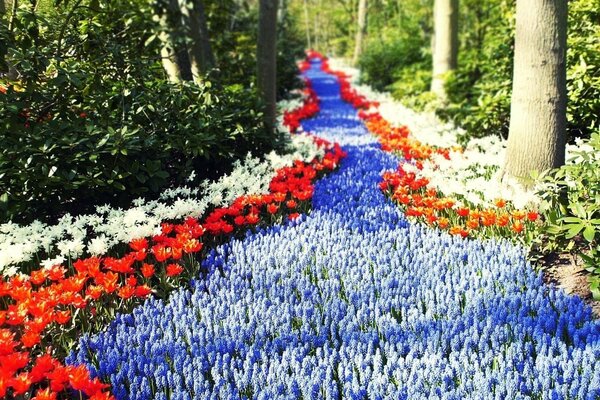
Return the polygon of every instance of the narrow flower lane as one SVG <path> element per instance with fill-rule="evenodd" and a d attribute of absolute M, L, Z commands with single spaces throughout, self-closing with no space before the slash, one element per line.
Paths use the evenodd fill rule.
<path fill-rule="evenodd" d="M 348 154 L 337 171 L 316 182 L 311 213 L 281 226 L 273 226 L 216 248 L 202 263 L 207 273 L 192 283 L 192 289 L 178 289 L 167 302 L 151 299 L 128 315 L 119 316 L 104 333 L 82 339 L 78 350 L 66 360 L 73 364 L 86 363 L 94 375 L 110 382 L 117 399 L 293 399 L 508 399 L 529 398 L 558 399 L 600 399 L 600 324 L 581 300 L 546 286 L 526 261 L 523 249 L 504 241 L 464 239 L 408 222 L 402 213 L 378 188 L 383 171 L 395 169 L 399 159 L 381 150 L 376 138 L 368 133 L 353 107 L 341 100 L 336 77 L 321 71 L 321 63 L 314 58 L 306 74 L 321 101 L 318 116 L 302 122 L 305 130 L 330 141 L 340 143 Z"/>

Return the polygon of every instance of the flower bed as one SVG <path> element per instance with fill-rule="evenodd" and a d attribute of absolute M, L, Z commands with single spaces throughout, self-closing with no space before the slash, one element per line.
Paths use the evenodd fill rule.
<path fill-rule="evenodd" d="M 215 208 L 201 220 L 190 216 L 180 223 L 162 222 L 159 231 L 148 237 L 139 236 L 130 239 L 126 250 L 116 257 L 109 256 L 82 258 L 64 264 L 51 262 L 45 267 L 33 269 L 29 274 L 17 274 L 8 278 L 0 278 L 0 396 L 16 397 L 34 393 L 37 400 L 57 398 L 57 393 L 81 392 L 92 399 L 111 398 L 107 385 L 95 378 L 91 378 L 85 366 L 65 366 L 59 360 L 81 334 L 100 330 L 108 324 L 116 312 L 127 312 L 150 294 L 162 297 L 185 281 L 197 276 L 204 246 L 213 247 L 233 235 L 238 235 L 251 227 L 257 227 L 286 219 L 296 219 L 300 212 L 307 211 L 313 194 L 313 182 L 325 172 L 335 169 L 345 155 L 339 146 L 317 138 L 310 138 L 323 152 L 308 162 L 300 159 L 277 169 L 268 183 L 268 192 L 239 196 L 228 206 Z M 315 97 L 309 95 L 304 103 L 309 111 L 302 107 L 287 114 L 292 121 L 318 112 Z M 171 218 L 180 218 L 181 214 L 176 214 Z"/>
<path fill-rule="evenodd" d="M 245 194 L 263 194 L 269 192 L 269 184 L 278 169 L 291 165 L 297 160 L 307 162 L 324 156 L 324 149 L 315 142 L 314 137 L 302 134 L 291 136 L 289 145 L 284 154 L 270 153 L 262 161 L 249 155 L 243 162 L 237 161 L 231 174 L 224 176 L 215 182 L 205 181 L 195 188 L 181 187 L 164 191 L 158 200 L 150 201 L 139 199 L 127 211 L 106 206 L 97 207 L 96 214 L 75 216 L 65 215 L 56 225 L 49 225 L 38 222 L 25 226 L 9 223 L 0 225 L 0 275 L 11 276 L 18 272 L 28 273 L 40 264 L 49 267 L 67 260 L 88 256 L 103 256 L 116 246 L 125 245 L 135 238 L 150 236 L 160 232 L 161 222 L 175 220 L 189 216 L 200 217 L 212 208 L 228 206 L 237 198 Z M 307 87 L 301 100 L 280 105 L 282 116 L 279 121 L 279 129 L 288 132 L 296 132 L 298 120 L 318 113 L 318 103 Z"/>
<path fill-rule="evenodd" d="M 544 286 L 540 277 L 528 266 L 523 249 L 504 241 L 468 240 L 407 222 L 403 214 L 377 189 L 381 171 L 397 166 L 397 158 L 373 145 L 347 146 L 348 156 L 339 170 L 315 183 L 312 214 L 284 226 L 275 226 L 215 248 L 203 261 L 204 278 L 194 282 L 191 288 L 177 291 L 168 302 L 148 301 L 131 314 L 119 316 L 105 332 L 84 338 L 68 361 L 87 364 L 94 375 L 110 380 L 116 397 L 136 399 L 227 398 L 287 399 L 292 398 L 389 398 L 400 399 L 427 398 L 469 399 L 518 398 L 594 398 L 600 395 L 600 325 L 592 320 L 590 310 L 578 299 Z M 351 106 L 327 101 L 327 109 L 310 123 L 331 137 L 361 130 L 359 120 L 347 118 Z M 317 95 L 329 95 L 340 87 L 314 63 L 310 70 Z M 347 126 L 338 131 L 336 116 L 343 116 Z"/>
<path fill-rule="evenodd" d="M 448 181 L 443 179 L 434 180 L 439 176 L 447 176 L 449 167 L 463 153 L 463 149 L 457 146 L 451 148 L 434 146 L 419 141 L 406 126 L 394 126 L 377 112 L 378 102 L 370 101 L 351 87 L 347 75 L 342 72 L 335 72 L 340 81 L 341 97 L 360 111 L 359 115 L 370 132 L 377 136 L 384 151 L 398 153 L 403 159 L 396 171 L 384 173 L 380 188 L 405 211 L 406 215 L 426 224 L 448 231 L 453 235 L 468 236 L 517 238 L 535 230 L 539 215 L 534 209 L 518 209 L 510 201 L 500 197 L 495 198 L 492 203 L 486 200 L 490 194 L 480 196 L 470 191 L 465 194 L 451 190 L 452 186 L 444 185 Z M 532 197 L 521 190 L 521 202 Z M 328 64 L 324 63 L 322 67 L 325 72 L 332 73 Z M 530 233 L 523 240 L 531 241 L 532 237 Z M 470 177 L 477 185 L 482 183 Z M 511 188 L 516 186 L 513 182 Z"/>

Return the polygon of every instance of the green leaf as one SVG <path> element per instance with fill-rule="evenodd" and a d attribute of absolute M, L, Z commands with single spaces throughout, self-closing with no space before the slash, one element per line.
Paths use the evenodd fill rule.
<path fill-rule="evenodd" d="M 559 219 L 559 221 L 562 221 L 572 223 L 581 223 L 583 220 L 581 218 L 575 217 L 564 217 Z"/>
<path fill-rule="evenodd" d="M 595 234 L 595 230 L 593 226 L 589 225 L 588 227 L 587 225 L 583 232 L 583 236 L 588 242 L 592 242 L 594 240 Z"/>
<path fill-rule="evenodd" d="M 570 239 L 577 235 L 583 228 L 584 230 L 584 225 L 580 224 L 576 224 L 578 225 L 568 225 L 563 228 L 567 230 L 567 234 L 564 236 L 568 239 Z"/>

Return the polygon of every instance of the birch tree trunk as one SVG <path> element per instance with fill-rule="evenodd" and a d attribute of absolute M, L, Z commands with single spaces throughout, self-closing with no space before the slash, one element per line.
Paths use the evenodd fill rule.
<path fill-rule="evenodd" d="M 283 24 L 287 16 L 287 0 L 280 0 L 279 3 L 278 18 L 277 16 L 278 22 L 279 24 Z"/>
<path fill-rule="evenodd" d="M 359 0 L 358 11 L 358 24 L 356 33 L 355 38 L 355 47 L 352 62 L 353 66 L 357 64 L 362 51 L 364 37 L 366 33 L 367 4 L 367 0 Z"/>
<path fill-rule="evenodd" d="M 312 45 L 310 31 L 309 15 L 308 8 L 307 0 L 303 1 L 304 10 L 304 14 L 306 30 L 307 43 L 307 47 L 308 49 L 312 49 Z"/>
<path fill-rule="evenodd" d="M 181 80 L 181 72 L 178 60 L 176 48 L 175 37 L 172 31 L 172 23 L 171 19 L 172 17 L 169 12 L 170 6 L 166 6 L 160 11 L 159 20 L 160 32 L 158 36 L 161 43 L 161 59 L 163 67 L 167 75 L 168 80 L 172 83 L 179 83 Z"/>
<path fill-rule="evenodd" d="M 432 78 L 431 91 L 437 95 L 442 101 L 446 101 L 446 93 L 444 87 L 444 83 L 447 73 L 455 69 L 457 65 L 458 43 L 458 28 L 459 0 L 435 0 L 434 9 L 434 27 L 433 50 L 433 74 Z"/>
<path fill-rule="evenodd" d="M 201 0 L 180 0 L 180 6 L 182 18 L 183 30 L 190 40 L 187 49 L 191 72 L 194 82 L 201 82 L 203 75 L 213 68 L 215 63 L 208 32 L 205 13 L 203 4 Z"/>
<path fill-rule="evenodd" d="M 276 64 L 277 22 L 277 0 L 259 0 L 258 38 L 257 41 L 257 87 L 265 107 L 265 123 L 268 129 L 274 129 L 276 117 Z"/>
<path fill-rule="evenodd" d="M 509 134 L 505 169 L 506 173 L 521 180 L 525 185 L 532 171 L 541 171 L 564 164 L 565 151 L 567 90 L 566 85 L 567 0 L 518 0 L 516 12 L 516 30 L 513 81 Z"/>

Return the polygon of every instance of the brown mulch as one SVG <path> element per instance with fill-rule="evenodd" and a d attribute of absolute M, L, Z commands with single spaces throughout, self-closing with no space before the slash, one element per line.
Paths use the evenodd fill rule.
<path fill-rule="evenodd" d="M 545 257 L 540 262 L 544 277 L 545 283 L 553 284 L 560 288 L 564 289 L 566 293 L 576 295 L 582 298 L 587 304 L 591 306 L 593 313 L 596 318 L 600 318 L 600 301 L 593 300 L 589 287 L 587 272 L 583 269 L 583 262 L 576 254 L 563 253 L 565 254 L 552 254 Z"/>

